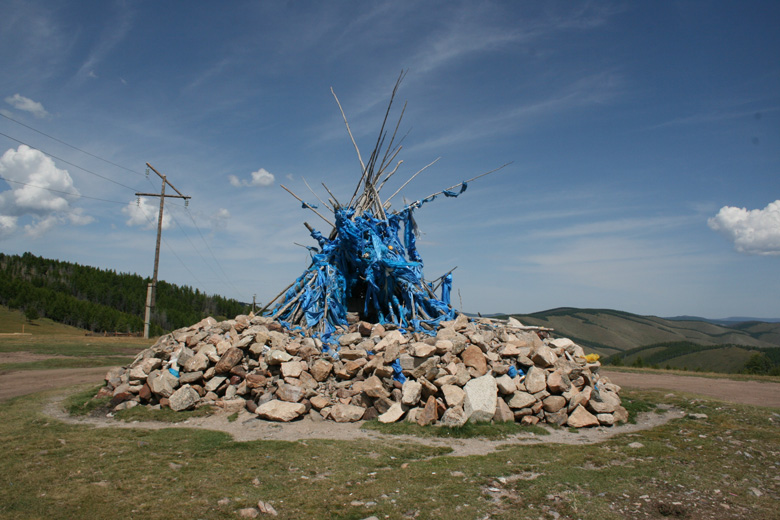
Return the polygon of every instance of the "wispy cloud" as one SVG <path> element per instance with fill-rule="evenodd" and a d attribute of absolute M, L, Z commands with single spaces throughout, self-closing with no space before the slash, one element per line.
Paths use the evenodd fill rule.
<path fill-rule="evenodd" d="M 762 108 L 747 110 L 746 109 L 734 110 L 715 110 L 698 113 L 676 118 L 648 127 L 648 130 L 653 130 L 673 127 L 704 124 L 738 119 L 753 118 L 761 118 L 763 114 L 767 114 L 780 111 L 780 106 L 770 106 Z"/>
<path fill-rule="evenodd" d="M 5 98 L 5 102 L 19 110 L 31 113 L 35 117 L 41 119 L 46 117 L 49 115 L 41 103 L 20 95 L 17 92 L 16 94 Z"/>
<path fill-rule="evenodd" d="M 414 145 L 413 150 L 439 149 L 466 142 L 477 141 L 512 130 L 517 131 L 527 128 L 537 128 L 546 121 L 550 121 L 563 114 L 569 114 L 574 110 L 611 103 L 622 95 L 623 81 L 620 75 L 615 72 L 608 71 L 582 77 L 559 88 L 543 98 L 520 104 L 513 107 L 505 107 L 481 118 L 471 119 L 453 129 L 427 141 Z"/>
<path fill-rule="evenodd" d="M 94 78 L 98 76 L 96 70 L 99 66 L 116 46 L 127 36 L 133 25 L 134 16 L 132 11 L 123 8 L 117 15 L 103 30 L 97 43 L 93 46 L 86 59 L 79 68 L 76 75 L 77 80 L 87 77 Z"/>

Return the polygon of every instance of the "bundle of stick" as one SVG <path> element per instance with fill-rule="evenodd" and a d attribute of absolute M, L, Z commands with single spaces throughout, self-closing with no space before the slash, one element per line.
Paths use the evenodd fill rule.
<path fill-rule="evenodd" d="M 413 215 L 414 210 L 442 195 L 456 197 L 465 191 L 469 182 L 499 170 L 505 166 L 492 170 L 408 204 L 398 211 L 391 211 L 391 200 L 417 176 L 439 160 L 437 159 L 415 173 L 386 199 L 380 197 L 381 190 L 404 161 L 397 160 L 403 138 L 397 141 L 398 131 L 406 108 L 405 104 L 389 139 L 386 127 L 397 92 L 406 73 L 402 72 L 394 86 L 376 143 L 367 162 L 363 160 L 338 97 L 333 93 L 356 151 L 361 170 L 361 177 L 347 204 L 340 203 L 327 186 L 322 184 L 328 195 L 327 201 L 319 197 L 304 180 L 308 190 L 333 214 L 329 218 L 318 211 L 318 207 L 308 203 L 285 186 L 280 186 L 330 226 L 329 233 L 323 234 L 304 221 L 312 237 L 317 241 L 318 247 L 308 247 L 312 252 L 311 264 L 302 275 L 270 302 L 262 312 L 278 301 L 270 314 L 289 329 L 299 328 L 311 334 L 320 336 L 326 344 L 334 333 L 347 326 L 347 312 L 357 312 L 361 318 L 374 323 L 393 323 L 400 328 L 418 331 L 435 331 L 439 322 L 455 318 L 455 311 L 450 302 L 452 271 L 427 283 L 423 274 L 423 262 L 416 245 L 417 227 Z"/>

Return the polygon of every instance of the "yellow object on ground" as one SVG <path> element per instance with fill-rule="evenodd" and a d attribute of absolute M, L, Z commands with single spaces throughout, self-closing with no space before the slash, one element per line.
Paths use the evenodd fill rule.
<path fill-rule="evenodd" d="M 589 361 L 587 362 L 592 363 L 596 362 L 600 358 L 599 354 L 593 353 L 585 356 L 586 361 Z"/>

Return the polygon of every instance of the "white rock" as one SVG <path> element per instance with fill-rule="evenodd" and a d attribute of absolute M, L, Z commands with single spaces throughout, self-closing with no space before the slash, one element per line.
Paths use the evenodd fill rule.
<path fill-rule="evenodd" d="M 517 389 L 516 384 L 514 379 L 508 375 L 505 374 L 495 379 L 499 390 L 503 394 L 513 394 Z"/>
<path fill-rule="evenodd" d="M 378 421 L 382 423 L 392 423 L 396 422 L 402 418 L 405 412 L 401 404 L 399 403 L 394 403 L 386 412 L 378 417 Z"/>
<path fill-rule="evenodd" d="M 495 378 L 492 375 L 489 374 L 470 380 L 465 386 L 464 412 L 469 422 L 483 422 L 490 421 L 493 417 L 495 413 L 497 404 L 497 394 L 498 390 Z"/>
<path fill-rule="evenodd" d="M 260 417 L 268 420 L 282 422 L 288 422 L 295 419 L 305 413 L 306 409 L 305 405 L 300 403 L 293 403 L 276 400 L 271 400 L 257 407 L 256 414 Z"/>
<path fill-rule="evenodd" d="M 419 401 L 421 396 L 422 386 L 419 382 L 409 379 L 402 385 L 402 396 L 401 403 L 407 406 L 415 406 Z"/>
<path fill-rule="evenodd" d="M 462 406 L 464 402 L 465 398 L 465 391 L 461 388 L 455 385 L 444 385 L 441 387 L 441 391 L 444 396 L 447 405 L 449 408 Z"/>
<path fill-rule="evenodd" d="M 196 404 L 200 397 L 197 391 L 188 384 L 181 387 L 172 394 L 169 398 L 169 404 L 171 409 L 175 411 L 179 411 L 188 409 Z"/>

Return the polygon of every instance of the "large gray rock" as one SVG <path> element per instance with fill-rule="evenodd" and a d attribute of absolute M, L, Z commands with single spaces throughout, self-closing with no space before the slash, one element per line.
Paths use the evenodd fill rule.
<path fill-rule="evenodd" d="M 293 357 L 285 351 L 281 350 L 271 350 L 265 354 L 265 360 L 268 365 L 280 365 L 293 359 Z"/>
<path fill-rule="evenodd" d="M 465 399 L 465 393 L 463 389 L 455 385 L 444 385 L 441 387 L 441 391 L 444 397 L 446 403 L 448 407 L 462 407 L 463 403 Z"/>
<path fill-rule="evenodd" d="M 557 358 L 557 356 L 552 349 L 547 346 L 542 344 L 537 346 L 531 353 L 531 360 L 538 366 L 544 368 L 549 367 L 554 365 Z"/>
<path fill-rule="evenodd" d="M 528 393 L 534 394 L 546 389 L 546 374 L 544 370 L 536 367 L 529 368 L 524 381 L 525 386 Z"/>
<path fill-rule="evenodd" d="M 223 376 L 213 376 L 206 384 L 204 389 L 208 392 L 214 392 L 225 382 L 227 378 Z"/>
<path fill-rule="evenodd" d="M 276 392 L 277 398 L 283 401 L 290 402 L 298 402 L 302 400 L 305 394 L 305 389 L 299 386 L 284 383 L 279 386 Z"/>
<path fill-rule="evenodd" d="M 569 415 L 567 423 L 569 427 L 579 428 L 597 426 L 600 424 L 598 418 L 586 410 L 586 407 L 580 405 L 575 408 L 573 412 Z"/>
<path fill-rule="evenodd" d="M 286 377 L 299 378 L 303 370 L 303 367 L 299 361 L 290 361 L 281 364 L 282 377 Z"/>
<path fill-rule="evenodd" d="M 568 376 L 561 370 L 554 370 L 547 378 L 547 389 L 553 394 L 561 394 L 568 391 L 572 388 L 571 382 Z"/>
<path fill-rule="evenodd" d="M 225 352 L 215 366 L 215 372 L 219 374 L 227 373 L 243 359 L 244 352 L 236 347 L 230 347 Z"/>
<path fill-rule="evenodd" d="M 309 371 L 316 381 L 321 382 L 325 381 L 328 377 L 333 367 L 332 363 L 324 359 L 317 359 L 311 366 Z"/>
<path fill-rule="evenodd" d="M 495 414 L 493 418 L 493 422 L 514 422 L 514 414 L 510 408 L 504 400 L 499 398 L 497 401 L 497 405 Z"/>
<path fill-rule="evenodd" d="M 341 346 L 347 346 L 352 344 L 357 343 L 362 339 L 362 335 L 358 331 L 357 332 L 345 334 L 340 337 L 338 341 Z"/>
<path fill-rule="evenodd" d="M 258 406 L 255 413 L 261 418 L 273 421 L 282 422 L 288 422 L 297 418 L 306 412 L 306 406 L 301 403 L 292 403 L 275 400 L 271 400 Z"/>
<path fill-rule="evenodd" d="M 466 366 L 476 369 L 481 376 L 487 373 L 487 360 L 481 349 L 475 345 L 469 345 L 461 354 L 461 358 Z"/>
<path fill-rule="evenodd" d="M 419 382 L 409 379 L 402 385 L 402 396 L 401 403 L 407 406 L 413 406 L 417 404 L 421 398 L 422 386 Z"/>
<path fill-rule="evenodd" d="M 372 376 L 365 380 L 362 389 L 363 392 L 370 397 L 375 398 L 381 398 L 388 397 L 389 393 L 383 384 L 380 378 L 376 376 Z"/>
<path fill-rule="evenodd" d="M 503 394 L 513 394 L 517 389 L 515 380 L 511 377 L 505 374 L 495 379 L 499 390 Z"/>
<path fill-rule="evenodd" d="M 164 397 L 170 397 L 179 385 L 179 381 L 177 377 L 172 374 L 166 369 L 159 371 L 155 371 L 147 378 L 147 383 L 154 394 Z"/>
<path fill-rule="evenodd" d="M 394 403 L 385 413 L 381 414 L 378 418 L 379 422 L 384 423 L 392 423 L 396 422 L 402 418 L 405 412 L 401 404 L 399 403 Z"/>
<path fill-rule="evenodd" d="M 200 398 L 198 392 L 188 384 L 186 384 L 175 391 L 169 398 L 169 405 L 172 410 L 179 411 L 188 409 L 194 406 Z"/>
<path fill-rule="evenodd" d="M 451 427 L 459 427 L 464 425 L 468 419 L 462 407 L 455 407 L 451 408 L 448 408 L 439 420 L 439 424 L 442 426 Z"/>
<path fill-rule="evenodd" d="M 343 404 L 335 404 L 330 410 L 330 416 L 334 421 L 342 423 L 347 422 L 355 422 L 360 420 L 365 412 L 364 408 L 358 406 Z"/>
<path fill-rule="evenodd" d="M 599 391 L 601 392 L 593 392 L 591 398 L 588 402 L 588 409 L 595 414 L 608 413 L 613 413 L 621 404 L 620 399 L 615 393 L 604 390 Z"/>
<path fill-rule="evenodd" d="M 533 405 L 537 400 L 534 396 L 527 392 L 517 391 L 512 396 L 507 403 L 510 408 L 516 409 L 520 409 L 529 407 Z"/>
<path fill-rule="evenodd" d="M 491 420 L 495 414 L 497 403 L 497 396 L 498 388 L 494 377 L 488 374 L 471 380 L 465 386 L 464 412 L 469 422 L 486 422 Z"/>
<path fill-rule="evenodd" d="M 184 370 L 187 372 L 196 372 L 203 371 L 207 369 L 209 365 L 209 360 L 207 356 L 203 352 L 199 352 L 187 361 L 184 365 Z"/>

